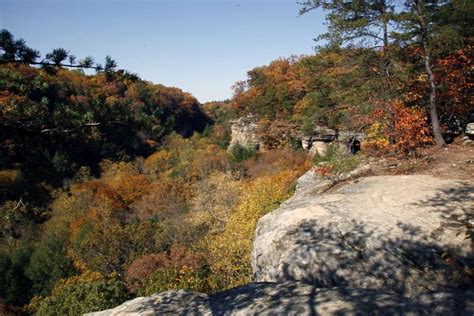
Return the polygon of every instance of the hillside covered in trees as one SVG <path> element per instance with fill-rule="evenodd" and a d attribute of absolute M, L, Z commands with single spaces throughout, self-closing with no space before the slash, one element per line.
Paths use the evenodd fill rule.
<path fill-rule="evenodd" d="M 229 134 L 222 122 L 213 125 L 212 113 L 206 114 L 195 98 L 179 89 L 145 82 L 135 75 L 116 69 L 115 63 L 108 57 L 113 66 L 105 68 L 81 61 L 77 64 L 66 63 L 67 53 L 55 58 L 61 48 L 52 53 L 49 60 L 25 59 L 22 52 L 30 50 L 23 41 L 14 39 L 12 34 L 4 29 L 0 43 L 4 51 L 1 67 L 1 169 L 0 173 L 1 205 L 0 237 L 1 241 L 0 292 L 3 313 L 79 313 L 111 307 L 130 297 L 172 288 L 189 288 L 212 291 L 238 284 L 250 278 L 248 259 L 253 229 L 259 216 L 270 210 L 286 198 L 293 180 L 305 168 L 306 154 L 283 148 L 256 156 L 255 152 L 238 150 L 228 153 Z M 86 74 L 84 69 L 93 68 L 97 74 Z M 10 45 L 14 52 L 8 55 Z"/>
<path fill-rule="evenodd" d="M 421 148 L 443 145 L 462 133 L 472 109 L 473 2 L 465 0 L 456 0 L 419 7 L 420 1 L 409 1 L 404 11 L 386 1 L 366 2 L 343 2 L 303 1 L 301 14 L 310 14 L 311 9 L 322 8 L 328 13 L 329 32 L 320 38 L 326 42 L 312 55 L 278 59 L 248 71 L 248 80 L 236 82 L 231 100 L 201 104 L 191 95 L 179 89 L 151 83 L 117 67 L 116 62 L 107 56 L 104 65 L 96 64 L 90 56 L 80 60 L 64 49 L 56 49 L 42 59 L 38 52 L 6 30 L 0 32 L 0 314 L 79 314 L 113 307 L 130 298 L 171 289 L 187 289 L 211 293 L 241 285 L 251 281 L 250 252 L 256 221 L 290 196 L 297 177 L 311 166 L 311 158 L 301 147 L 301 135 L 310 135 L 320 127 L 365 134 L 361 155 L 418 157 Z M 231 120 L 251 114 L 256 117 L 259 137 L 265 144 L 263 152 L 237 145 L 228 150 Z M 350 162 L 329 162 L 320 176 L 343 171 Z"/>

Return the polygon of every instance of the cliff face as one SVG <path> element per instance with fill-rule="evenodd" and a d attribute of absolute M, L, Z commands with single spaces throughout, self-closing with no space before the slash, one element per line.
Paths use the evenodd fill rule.
<path fill-rule="evenodd" d="M 383 176 L 358 179 L 324 193 L 330 183 L 315 178 L 310 171 L 299 179 L 295 195 L 274 211 L 261 218 L 257 226 L 252 259 L 254 283 L 210 296 L 204 294 L 181 291 L 171 291 L 129 301 L 114 309 L 91 315 L 150 314 L 208 315 L 213 314 L 286 314 L 303 315 L 348 313 L 393 314 L 404 313 L 427 314 L 474 314 L 473 272 L 471 268 L 473 260 L 471 240 L 465 234 L 471 234 L 474 205 L 474 181 L 441 180 L 430 176 Z"/>
<path fill-rule="evenodd" d="M 230 148 L 238 144 L 240 145 L 257 149 L 260 147 L 260 141 L 256 135 L 258 127 L 257 122 L 255 117 L 251 116 L 246 116 L 248 117 L 243 117 L 237 120 L 231 121 L 231 140 L 229 145 L 229 149 Z"/>
<path fill-rule="evenodd" d="M 295 126 L 280 122 L 274 122 L 269 126 L 264 125 L 260 126 L 257 117 L 249 115 L 230 122 L 231 124 L 231 138 L 229 148 L 231 148 L 237 144 L 255 149 L 266 150 L 288 144 L 290 140 L 302 148 L 308 151 L 313 156 L 316 152 L 324 156 L 327 146 L 332 142 L 336 142 L 345 148 L 349 143 L 355 139 L 361 142 L 365 136 L 362 132 L 344 130 L 346 131 L 339 131 L 324 127 L 316 127 L 311 131 L 305 134 Z"/>

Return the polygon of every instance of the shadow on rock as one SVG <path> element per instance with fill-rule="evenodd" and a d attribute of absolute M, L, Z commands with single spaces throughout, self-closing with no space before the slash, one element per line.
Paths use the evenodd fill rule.
<path fill-rule="evenodd" d="M 318 288 L 306 284 L 285 282 L 287 283 L 254 283 L 220 293 L 210 297 L 210 307 L 213 315 L 225 315 L 237 313 L 248 315 L 343 315 L 351 314 L 362 315 L 396 315 L 413 313 L 417 315 L 431 315 L 470 314 L 474 311 L 472 302 L 474 297 L 471 293 L 463 293 L 448 291 L 433 293 L 427 293 L 409 298 L 394 293 L 377 290 L 348 288 L 344 287 L 328 288 Z"/>
<path fill-rule="evenodd" d="M 345 286 L 361 288 L 387 289 L 403 295 L 409 295 L 420 292 L 445 288 L 457 289 L 466 286 L 463 280 L 456 278 L 456 270 L 449 264 L 443 260 L 444 249 L 433 242 L 427 237 L 420 236 L 419 228 L 411 225 L 399 223 L 398 228 L 403 231 L 402 237 L 394 238 L 378 234 L 374 237 L 374 231 L 366 230 L 363 223 L 353 220 L 351 224 L 352 230 L 345 233 L 341 232 L 336 224 L 330 227 L 318 227 L 317 220 L 307 220 L 302 222 L 294 229 L 290 231 L 280 240 L 294 244 L 284 255 L 285 259 L 274 272 L 277 283 L 290 280 L 299 281 L 319 287 L 336 287 Z M 471 258 L 463 256 L 462 261 L 468 262 Z"/>
<path fill-rule="evenodd" d="M 474 185 L 470 184 L 467 182 L 460 182 L 460 186 L 455 188 L 440 189 L 435 196 L 427 199 L 419 203 L 418 205 L 429 205 L 434 207 L 434 212 L 441 216 L 442 222 L 439 228 L 434 233 L 432 237 L 437 238 L 448 230 L 463 228 L 465 229 L 466 238 L 471 239 L 471 252 L 474 252 Z"/>

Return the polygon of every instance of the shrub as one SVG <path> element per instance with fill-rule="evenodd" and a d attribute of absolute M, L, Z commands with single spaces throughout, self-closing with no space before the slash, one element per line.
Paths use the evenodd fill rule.
<path fill-rule="evenodd" d="M 31 250 L 29 247 L 21 246 L 10 256 L 5 253 L 0 253 L 0 297 L 4 302 L 6 304 L 21 305 L 29 301 L 31 293 L 31 282 L 25 274 L 24 269 L 30 259 L 30 254 Z"/>
<path fill-rule="evenodd" d="M 309 161 L 307 158 L 307 152 L 303 151 L 294 151 L 287 148 L 275 149 L 263 152 L 255 159 L 251 159 L 244 162 L 244 165 L 246 169 L 246 174 L 252 179 L 266 175 L 274 175 L 287 170 L 293 170 L 301 169 L 301 171 L 307 170 L 310 166 L 308 165 Z"/>
<path fill-rule="evenodd" d="M 5 189 L 11 189 L 18 185 L 23 179 L 23 175 L 21 171 L 19 170 L 9 169 L 11 170 L 0 170 L 0 190 Z"/>
<path fill-rule="evenodd" d="M 231 147 L 230 151 L 232 159 L 236 162 L 241 162 L 249 159 L 256 156 L 257 152 L 254 148 L 242 145 L 238 143 Z"/>
<path fill-rule="evenodd" d="M 154 182 L 151 184 L 147 194 L 143 196 L 140 200 L 136 201 L 131 207 L 134 215 L 141 220 L 148 220 L 150 219 L 163 220 L 170 217 L 177 216 L 188 208 L 186 202 L 190 194 L 189 184 L 179 179 L 173 179 L 164 178 Z"/>
<path fill-rule="evenodd" d="M 125 275 L 125 278 L 128 289 L 133 293 L 137 292 L 141 295 L 149 295 L 153 293 L 173 289 L 190 289 L 198 291 L 203 291 L 207 287 L 205 279 L 207 275 L 207 271 L 204 258 L 201 254 L 191 252 L 188 248 L 181 244 L 174 243 L 168 253 L 164 252 L 156 254 L 145 255 L 135 260 L 129 267 Z"/>
<path fill-rule="evenodd" d="M 417 153 L 417 149 L 433 142 L 431 137 L 426 114 L 422 109 L 415 107 L 408 108 L 400 101 L 394 101 L 377 108 L 372 115 L 372 124 L 369 129 L 367 139 L 363 145 L 364 150 L 379 151 L 387 151 L 404 155 Z"/>
<path fill-rule="evenodd" d="M 206 274 L 198 270 L 185 266 L 184 266 L 179 269 L 168 267 L 159 268 L 148 278 L 143 286 L 139 289 L 138 294 L 141 296 L 148 296 L 158 292 L 162 292 L 170 290 L 182 289 L 200 292 L 206 291 L 207 287 Z"/>
<path fill-rule="evenodd" d="M 298 138 L 295 132 L 296 131 L 296 127 L 284 120 L 270 120 L 266 118 L 262 118 L 258 123 L 258 128 L 256 132 L 256 135 L 259 140 L 264 148 L 268 150 L 271 149 L 281 148 L 293 145 L 297 149 L 299 141 L 294 141 Z"/>
<path fill-rule="evenodd" d="M 130 223 L 124 226 L 118 225 L 105 225 L 101 224 L 95 225 L 86 224 L 80 229 L 78 233 L 72 241 L 72 245 L 71 254 L 75 259 L 85 263 L 88 268 L 107 274 L 114 272 L 123 273 L 125 268 L 135 258 L 147 253 L 151 253 L 162 250 L 160 243 L 162 230 L 162 223 L 146 222 Z"/>
<path fill-rule="evenodd" d="M 86 272 L 80 276 L 64 279 L 57 282 L 51 295 L 42 300 L 35 300 L 31 303 L 37 304 L 37 310 L 36 315 L 81 315 L 88 312 L 98 311 L 108 309 L 118 305 L 128 298 L 125 286 L 116 274 L 112 274 L 104 276 L 98 273 L 90 272 Z"/>
<path fill-rule="evenodd" d="M 170 152 L 166 150 L 160 150 L 151 155 L 146 159 L 144 163 L 144 167 L 145 173 L 150 174 L 155 174 L 163 172 L 171 168 L 172 166 L 172 156 Z"/>
<path fill-rule="evenodd" d="M 343 147 L 339 144 L 335 143 L 331 143 L 328 147 L 324 155 L 316 153 L 313 158 L 313 164 L 318 166 L 313 170 L 323 176 L 334 176 L 336 177 L 342 174 L 347 173 L 351 171 L 357 167 L 360 162 L 360 158 L 359 155 L 353 155 L 349 154 L 347 148 Z"/>
<path fill-rule="evenodd" d="M 157 254 L 151 254 L 143 256 L 135 260 L 129 267 L 125 275 L 126 286 L 131 293 L 136 293 L 138 290 L 147 279 L 152 274 L 161 266 L 167 262 L 167 258 L 165 253 L 161 253 Z"/>

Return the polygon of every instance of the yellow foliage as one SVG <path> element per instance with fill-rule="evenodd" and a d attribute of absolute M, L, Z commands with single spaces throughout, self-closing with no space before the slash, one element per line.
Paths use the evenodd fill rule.
<path fill-rule="evenodd" d="M 34 296 L 27 305 L 23 307 L 23 311 L 29 314 L 34 314 L 39 308 L 46 297 L 40 296 Z"/>
<path fill-rule="evenodd" d="M 147 220 L 156 216 L 176 216 L 180 211 L 186 207 L 186 202 L 190 197 L 190 185 L 185 182 L 164 177 L 159 179 L 151 184 L 148 193 L 131 205 L 132 209 L 137 217 L 142 220 Z"/>
<path fill-rule="evenodd" d="M 87 272 L 88 270 L 86 263 L 78 259 L 76 260 L 74 260 L 73 263 L 74 269 L 83 273 Z M 74 255 L 70 254 L 71 257 Z"/>
<path fill-rule="evenodd" d="M 154 153 L 147 158 L 144 163 L 144 169 L 145 173 L 149 174 L 153 174 L 160 173 L 171 168 L 172 166 L 172 155 L 169 151 L 165 150 L 161 150 Z"/>
<path fill-rule="evenodd" d="M 149 189 L 149 183 L 145 176 L 137 171 L 132 163 L 121 162 L 117 163 L 112 163 L 108 161 L 104 161 L 101 165 L 104 171 L 104 173 L 101 178 L 109 186 L 118 194 L 123 202 L 128 205 L 139 199 L 146 194 Z"/>
<path fill-rule="evenodd" d="M 115 96 L 108 96 L 106 99 L 106 103 L 108 106 L 112 106 L 120 100 Z"/>
<path fill-rule="evenodd" d="M 298 115 L 302 115 L 304 113 L 306 109 L 310 107 L 311 104 L 310 103 L 308 99 L 309 98 L 303 98 L 297 102 L 292 112 Z"/>
<path fill-rule="evenodd" d="M 209 258 L 211 271 L 215 278 L 212 285 L 214 291 L 242 285 L 251 281 L 251 274 L 250 257 L 254 233 L 258 219 L 270 211 L 276 208 L 282 202 L 290 196 L 290 186 L 298 175 L 298 171 L 285 171 L 276 175 L 260 177 L 247 184 L 242 195 L 242 200 L 232 213 L 222 234 L 212 235 L 208 235 L 205 239 L 205 245 Z"/>
<path fill-rule="evenodd" d="M 67 230 L 71 225 L 72 223 L 76 222 L 85 215 L 87 211 L 94 199 L 94 193 L 83 185 L 75 184 L 70 188 L 70 192 L 62 192 L 54 201 L 50 206 L 52 214 L 52 218 L 45 223 L 45 231 L 55 231 L 59 229 Z"/>
<path fill-rule="evenodd" d="M 9 169 L 11 170 L 0 170 L 0 188 L 10 188 L 15 185 L 16 182 L 20 179 L 22 175 L 20 170 L 15 170 Z"/>
<path fill-rule="evenodd" d="M 242 183 L 234 178 L 230 172 L 225 173 L 221 172 L 213 172 L 209 177 L 202 180 L 194 185 L 193 190 L 192 209 L 191 216 L 188 216 L 187 221 L 190 225 L 197 226 L 205 224 L 209 226 L 211 231 L 220 232 L 223 230 L 229 218 L 231 211 L 240 200 Z"/>
<path fill-rule="evenodd" d="M 189 172 L 192 179 L 201 179 L 205 178 L 214 171 L 224 171 L 230 169 L 230 165 L 227 156 L 227 152 L 218 146 L 213 144 L 209 144 L 202 148 L 197 149 L 194 153 L 193 159 L 190 164 L 190 168 Z"/>
<path fill-rule="evenodd" d="M 90 283 L 98 281 L 104 279 L 104 277 L 101 273 L 93 271 L 87 270 L 82 273 L 82 274 L 75 276 L 70 277 L 66 279 L 62 279 L 57 282 L 54 287 L 53 292 L 53 294 L 55 290 L 63 285 L 67 285 L 79 283 Z M 111 274 L 112 277 L 115 274 Z"/>

